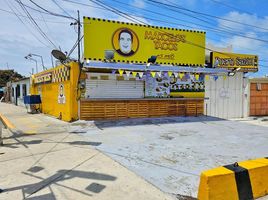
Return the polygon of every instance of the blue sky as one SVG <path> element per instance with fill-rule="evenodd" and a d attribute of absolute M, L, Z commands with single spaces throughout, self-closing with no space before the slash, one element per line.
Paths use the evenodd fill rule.
<path fill-rule="evenodd" d="M 260 69 L 258 73 L 248 75 L 253 76 L 262 76 L 268 73 L 268 1 L 264 0 L 168 0 L 99 0 L 106 4 L 126 13 L 139 20 L 153 25 L 166 26 L 181 28 L 189 28 L 203 30 L 207 32 L 206 42 L 221 47 L 232 45 L 234 52 L 239 53 L 258 54 L 260 61 Z M 43 37 L 31 23 L 22 9 L 16 0 L 1 0 L 0 5 L 0 23 L 1 27 L 0 34 L 0 69 L 7 69 L 7 65 L 22 74 L 28 76 L 32 68 L 35 68 L 35 63 L 25 59 L 24 56 L 30 53 L 39 54 L 43 56 L 45 64 L 49 69 L 51 62 L 50 52 L 55 47 Z M 63 51 L 69 51 L 75 42 L 77 36 L 75 27 L 69 25 L 73 20 L 53 16 L 35 11 L 27 7 L 29 12 L 49 39 L 58 47 Z M 33 1 L 52 12 L 77 17 L 76 11 L 80 10 L 82 16 L 97 17 L 125 21 L 129 20 L 106 10 L 88 0 L 35 0 Z M 28 0 L 19 0 L 23 3 L 33 8 L 38 9 L 33 3 Z M 41 62 L 37 56 L 39 70 L 41 70 Z M 166 6 L 163 4 L 171 4 L 173 7 Z M 71 56 L 76 57 L 76 51 Z M 195 12 L 205 13 L 206 15 L 199 14 Z M 77 3 L 87 4 L 89 6 L 78 4 Z M 161 2 L 156 4 L 153 1 Z M 221 18 L 227 19 L 228 21 L 220 19 Z M 18 17 L 13 13 L 18 13 Z M 230 22 L 235 21 L 240 23 Z"/>

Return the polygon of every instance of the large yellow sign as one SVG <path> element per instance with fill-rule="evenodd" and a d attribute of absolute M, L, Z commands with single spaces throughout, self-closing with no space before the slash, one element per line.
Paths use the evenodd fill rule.
<path fill-rule="evenodd" d="M 257 55 L 239 54 L 230 53 L 216 52 L 212 52 L 211 59 L 212 59 L 212 63 L 211 61 L 213 67 L 228 68 L 232 68 L 234 69 L 241 68 L 242 71 L 258 71 L 258 57 Z"/>
<path fill-rule="evenodd" d="M 84 55 L 85 59 L 104 61 L 104 54 L 105 50 L 112 50 L 115 52 L 114 59 L 117 62 L 147 63 L 148 59 L 152 56 L 157 56 L 156 62 L 159 64 L 171 64 L 180 65 L 203 66 L 205 62 L 205 32 L 200 31 L 184 30 L 172 28 L 149 26 L 108 20 L 84 17 Z"/>

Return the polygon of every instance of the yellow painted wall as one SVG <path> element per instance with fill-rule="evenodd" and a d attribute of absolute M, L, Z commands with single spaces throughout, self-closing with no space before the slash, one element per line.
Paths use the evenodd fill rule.
<path fill-rule="evenodd" d="M 205 92 L 170 92 L 170 95 L 173 97 L 181 97 L 183 96 L 185 98 L 204 98 L 205 96 Z"/>
<path fill-rule="evenodd" d="M 31 94 L 41 94 L 42 105 L 41 106 L 42 113 L 58 117 L 61 115 L 61 119 L 65 121 L 72 121 L 78 119 L 78 110 L 77 89 L 77 85 L 79 74 L 79 64 L 75 62 L 71 62 L 66 65 L 70 67 L 70 76 L 69 80 L 64 81 L 60 82 L 56 81 L 57 82 L 44 83 L 34 84 L 34 79 L 39 76 L 46 73 L 52 72 L 52 78 L 55 71 L 59 70 L 65 67 L 61 65 L 55 68 L 50 69 L 34 75 L 33 78 L 33 83 L 31 83 Z M 66 102 L 63 104 L 59 104 L 58 102 L 59 88 L 60 84 L 63 84 L 65 97 Z"/>

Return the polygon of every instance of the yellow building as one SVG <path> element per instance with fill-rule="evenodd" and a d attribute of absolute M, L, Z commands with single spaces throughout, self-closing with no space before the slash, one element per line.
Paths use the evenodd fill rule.
<path fill-rule="evenodd" d="M 54 116 L 65 121 L 73 121 L 78 119 L 78 92 L 79 70 L 79 66 L 77 62 L 70 62 L 70 63 L 53 68 L 36 74 L 31 77 L 31 87 L 30 94 L 40 95 L 42 100 L 41 109 L 42 113 Z"/>

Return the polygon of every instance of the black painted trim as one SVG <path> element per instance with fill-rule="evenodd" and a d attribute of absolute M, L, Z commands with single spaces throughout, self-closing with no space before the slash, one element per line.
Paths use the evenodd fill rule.
<path fill-rule="evenodd" d="M 234 172 L 235 173 L 235 177 L 239 200 L 254 200 L 253 195 L 251 183 L 249 175 L 248 170 L 240 166 L 237 163 L 235 164 L 223 166 L 226 168 Z"/>

